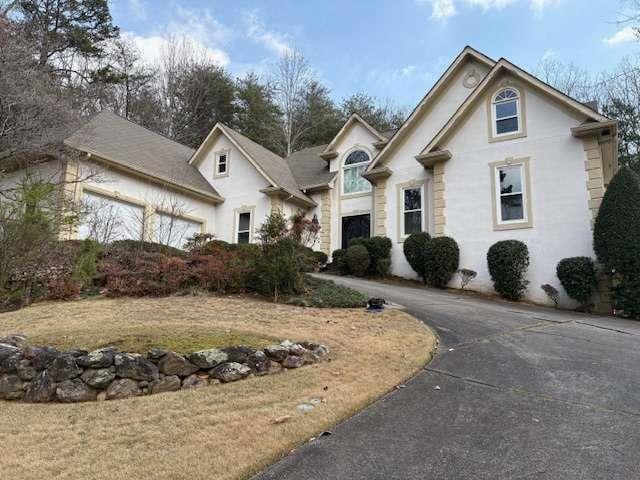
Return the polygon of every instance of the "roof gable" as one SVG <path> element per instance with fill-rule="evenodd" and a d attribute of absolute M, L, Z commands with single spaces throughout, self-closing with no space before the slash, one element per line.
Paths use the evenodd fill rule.
<path fill-rule="evenodd" d="M 460 125 L 468 113 L 502 74 L 507 73 L 523 83 L 535 88 L 568 108 L 572 111 L 594 122 L 609 122 L 610 119 L 602 115 L 588 106 L 570 97 L 547 84 L 503 58 L 494 65 L 491 70 L 461 105 L 443 127 L 418 155 L 423 155 L 441 147 L 441 143 Z"/>
<path fill-rule="evenodd" d="M 354 112 L 336 135 L 320 154 L 325 159 L 334 157 L 334 149 L 344 137 L 355 123 L 359 123 L 369 132 L 378 139 L 378 142 L 386 142 L 388 138 L 384 136 L 362 118 Z"/>
<path fill-rule="evenodd" d="M 299 201 L 310 206 L 314 206 L 315 202 L 302 192 L 286 160 L 245 136 L 221 123 L 217 123 L 201 145 L 194 153 L 188 163 L 196 165 L 201 159 L 216 135 L 224 135 L 272 186 L 280 188 Z"/>
<path fill-rule="evenodd" d="M 370 164 L 367 170 L 369 172 L 376 168 L 376 165 L 385 159 L 401 141 L 419 119 L 422 113 L 425 109 L 441 91 L 443 91 L 461 67 L 471 60 L 474 60 L 491 68 L 493 68 L 496 62 L 489 57 L 467 45 L 437 81 L 416 106 L 409 116 L 402 125 L 395 133 Z"/>

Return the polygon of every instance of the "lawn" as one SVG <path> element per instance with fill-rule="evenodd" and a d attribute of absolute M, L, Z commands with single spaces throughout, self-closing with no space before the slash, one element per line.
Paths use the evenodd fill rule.
<path fill-rule="evenodd" d="M 398 310 L 388 310 L 381 314 L 370 314 L 361 309 L 317 309 L 278 305 L 247 297 L 184 296 L 153 299 L 96 299 L 62 303 L 47 303 L 0 315 L 0 336 L 20 332 L 37 341 L 66 348 L 74 346 L 96 347 L 109 344 L 140 351 L 157 344 L 183 351 L 239 343 L 262 346 L 276 339 L 310 340 L 326 344 L 331 350 L 330 361 L 279 374 L 188 391 L 181 391 L 117 401 L 76 404 L 28 404 L 0 401 L 0 438 L 4 439 L 0 464 L 1 478 L 22 479 L 44 478 L 123 479 L 245 479 L 312 437 L 345 419 L 418 371 L 431 358 L 437 339 L 420 321 Z M 301 413 L 296 406 L 315 398 L 321 401 L 310 413 Z"/>

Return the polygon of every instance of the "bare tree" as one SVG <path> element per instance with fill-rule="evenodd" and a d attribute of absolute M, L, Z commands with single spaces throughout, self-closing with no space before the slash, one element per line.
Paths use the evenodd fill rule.
<path fill-rule="evenodd" d="M 294 49 L 286 52 L 280 57 L 273 74 L 273 83 L 276 95 L 276 99 L 283 117 L 281 124 L 285 155 L 289 156 L 295 149 L 298 140 L 304 133 L 306 127 L 304 118 L 300 118 L 301 105 L 303 104 L 305 91 L 313 79 L 313 75 L 310 66 L 300 51 Z"/>
<path fill-rule="evenodd" d="M 566 64 L 554 58 L 548 58 L 541 61 L 535 71 L 536 76 L 548 84 L 577 100 L 584 102 L 596 100 L 592 87 L 593 80 L 590 74 L 585 70 L 571 63 Z"/>

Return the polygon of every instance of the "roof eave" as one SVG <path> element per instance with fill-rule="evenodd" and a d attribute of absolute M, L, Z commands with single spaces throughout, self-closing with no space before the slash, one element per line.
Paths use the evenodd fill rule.
<path fill-rule="evenodd" d="M 376 168 L 370 171 L 363 174 L 362 176 L 366 179 L 372 183 L 376 184 L 380 180 L 385 179 L 391 176 L 393 172 L 387 167 L 382 167 L 380 168 Z"/>
<path fill-rule="evenodd" d="M 275 186 L 269 186 L 260 190 L 260 192 L 265 194 L 270 197 L 283 197 L 287 201 L 302 206 L 306 208 L 312 208 L 317 206 L 316 202 L 310 199 L 305 199 L 297 196 L 293 194 L 285 189 L 281 187 Z"/>
<path fill-rule="evenodd" d="M 448 161 L 453 156 L 449 150 L 438 150 L 432 152 L 416 155 L 415 158 L 424 168 L 432 168 L 434 165 Z"/>
<path fill-rule="evenodd" d="M 617 132 L 618 124 L 617 120 L 609 120 L 607 121 L 586 123 L 582 125 L 571 128 L 571 133 L 574 138 L 583 138 L 602 135 L 608 132 L 613 136 Z"/>

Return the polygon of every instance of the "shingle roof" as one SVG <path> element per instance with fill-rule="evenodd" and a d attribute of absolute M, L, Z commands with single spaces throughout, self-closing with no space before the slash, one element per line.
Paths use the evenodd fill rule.
<path fill-rule="evenodd" d="M 67 138 L 64 143 L 69 146 L 131 169 L 210 196 L 221 196 L 193 165 L 188 164 L 194 150 L 151 131 L 111 112 L 103 111 L 94 117 L 83 127 Z"/>
<path fill-rule="evenodd" d="M 315 204 L 313 200 L 300 191 L 300 186 L 291 170 L 287 161 L 264 147 L 238 132 L 222 124 L 219 124 L 223 131 L 235 141 L 264 171 L 277 185 L 273 185 L 281 188 L 291 195 L 308 203 Z"/>
<path fill-rule="evenodd" d="M 286 160 L 297 182 L 301 189 L 324 185 L 328 184 L 335 176 L 337 172 L 329 172 L 328 162 L 319 156 L 325 149 L 327 145 L 321 145 L 300 150 L 290 155 Z"/>

